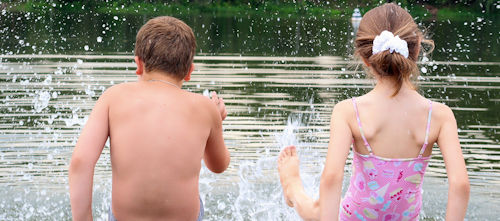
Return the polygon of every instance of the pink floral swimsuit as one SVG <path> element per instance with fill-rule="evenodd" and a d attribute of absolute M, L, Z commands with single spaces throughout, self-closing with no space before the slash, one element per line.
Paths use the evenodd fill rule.
<path fill-rule="evenodd" d="M 340 220 L 369 220 L 398 221 L 417 220 L 421 209 L 422 201 L 422 187 L 423 177 L 430 157 L 424 157 L 422 156 L 427 146 L 431 119 L 432 107 L 432 102 L 429 100 L 429 110 L 426 130 L 425 141 L 417 158 L 399 159 L 391 159 L 379 157 L 373 154 L 372 149 L 365 137 L 360 120 L 355 97 L 352 100 L 356 114 L 358 125 L 365 145 L 369 152 L 369 155 L 363 155 L 354 151 L 353 164 L 353 171 L 348 190 L 344 197 L 340 206 Z"/>

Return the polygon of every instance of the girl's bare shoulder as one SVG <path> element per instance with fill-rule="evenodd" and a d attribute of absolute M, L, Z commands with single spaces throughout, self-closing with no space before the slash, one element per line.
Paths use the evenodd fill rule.
<path fill-rule="evenodd" d="M 433 102 L 432 104 L 433 108 L 432 115 L 433 123 L 436 123 L 441 126 L 446 123 L 456 124 L 456 122 L 454 114 L 451 108 L 446 105 L 442 103 L 437 102 Z"/>
<path fill-rule="evenodd" d="M 435 116 L 439 118 L 448 118 L 452 116 L 453 116 L 453 112 L 450 107 L 442 103 L 436 102 L 434 102 L 432 103 L 433 107 L 433 113 L 435 113 Z"/>
<path fill-rule="evenodd" d="M 334 109 L 333 107 L 332 115 L 343 116 L 350 116 L 355 113 L 354 112 L 353 103 L 352 99 L 345 99 L 335 104 Z"/>
<path fill-rule="evenodd" d="M 335 104 L 334 108 L 345 110 L 352 109 L 353 106 L 352 99 L 351 97 L 350 99 L 346 99 L 339 102 Z"/>

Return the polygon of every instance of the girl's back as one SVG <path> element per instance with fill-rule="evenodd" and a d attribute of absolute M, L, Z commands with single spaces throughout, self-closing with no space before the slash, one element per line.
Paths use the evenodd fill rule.
<path fill-rule="evenodd" d="M 328 151 L 320 185 L 320 202 L 315 202 L 306 195 L 299 178 L 298 161 L 294 147 L 287 147 L 280 155 L 279 163 L 280 177 L 288 205 L 296 207 L 300 216 L 306 219 L 336 220 L 339 216 L 341 220 L 417 220 L 422 204 L 422 183 L 433 145 L 437 143 L 441 151 L 446 168 L 449 184 L 446 220 L 464 220 L 469 194 L 469 185 L 467 173 L 458 138 L 456 121 L 452 111 L 445 105 L 430 101 L 418 94 L 410 78 L 419 76 L 417 64 L 422 42 L 434 47 L 432 41 L 426 39 L 409 13 L 398 5 L 390 3 L 372 9 L 365 14 L 360 22 L 355 41 L 355 53 L 363 62 L 367 70 L 376 80 L 375 88 L 364 96 L 343 101 L 335 105 L 331 117 Z M 344 168 L 353 143 L 353 168 L 348 190 L 341 201 Z"/>
<path fill-rule="evenodd" d="M 430 104 L 428 99 L 424 98 L 415 91 L 402 88 L 398 95 L 394 97 L 387 96 L 375 90 L 365 95 L 355 99 L 364 136 L 371 147 L 374 155 L 386 158 L 414 158 L 418 156 L 425 140 L 430 108 L 436 105 L 434 103 Z M 354 140 L 354 147 L 356 152 L 365 155 L 369 154 L 369 150 L 365 146 L 357 120 L 354 107 L 351 104 L 352 116 L 349 120 L 349 124 Z M 428 147 L 423 154 L 425 156 L 430 156 L 433 144 L 437 141 L 439 129 L 434 114 L 431 118 L 428 142 Z"/>
<path fill-rule="evenodd" d="M 387 95 L 391 88 L 378 87 L 364 96 L 343 102 L 341 108 L 350 109 L 344 113 L 352 112 L 351 117 L 345 118 L 352 134 L 354 146 L 353 168 L 349 187 L 340 206 L 340 220 L 366 217 L 371 219 L 394 220 L 413 220 L 418 217 L 422 204 L 422 182 L 432 149 L 433 144 L 438 136 L 439 125 L 434 125 L 431 133 L 433 102 L 419 95 L 416 91 L 409 89 L 407 85 L 403 85 L 398 94 L 392 97 Z M 350 108 L 346 103 L 352 103 Z"/>
<path fill-rule="evenodd" d="M 457 134 L 456 122 L 450 109 L 444 105 L 433 102 L 419 95 L 411 81 L 411 77 L 419 76 L 417 63 L 421 50 L 421 44 L 425 43 L 433 47 L 432 41 L 427 40 L 407 11 L 395 4 L 385 4 L 367 12 L 360 23 L 354 43 L 356 48 L 355 53 L 363 62 L 368 71 L 376 80 L 375 88 L 366 95 L 339 103 L 335 107 L 332 114 L 330 143 L 320 188 L 320 197 L 321 217 L 326 220 L 337 216 L 339 211 L 341 219 L 414 220 L 418 217 L 422 203 L 421 190 L 424 174 L 435 142 L 439 144 L 450 180 L 450 198 L 463 200 L 449 200 L 447 219 L 463 218 L 468 197 L 468 180 Z M 349 152 L 350 140 L 354 142 L 353 171 L 349 188 L 338 210 L 334 209 L 340 202 L 341 183 L 345 162 Z"/>

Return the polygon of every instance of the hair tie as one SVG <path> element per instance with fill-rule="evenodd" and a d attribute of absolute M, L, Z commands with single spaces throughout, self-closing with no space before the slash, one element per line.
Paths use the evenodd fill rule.
<path fill-rule="evenodd" d="M 373 42 L 372 55 L 388 50 L 390 50 L 390 53 L 396 52 L 401 54 L 402 55 L 406 58 L 408 58 L 409 54 L 407 43 L 406 41 L 399 38 L 399 36 L 394 36 L 392 32 L 385 30 L 380 33 L 382 34 L 376 36 Z"/>

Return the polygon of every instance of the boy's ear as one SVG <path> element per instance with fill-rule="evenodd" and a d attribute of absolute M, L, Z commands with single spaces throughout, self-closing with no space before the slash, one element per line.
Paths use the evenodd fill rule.
<path fill-rule="evenodd" d="M 192 63 L 190 68 L 187 74 L 184 78 L 184 81 L 189 81 L 191 79 L 191 75 L 194 70 L 194 63 Z"/>
<path fill-rule="evenodd" d="M 134 59 L 137 66 L 136 73 L 136 75 L 141 76 L 143 75 L 144 71 L 144 64 L 142 60 L 137 56 L 135 56 Z"/>

